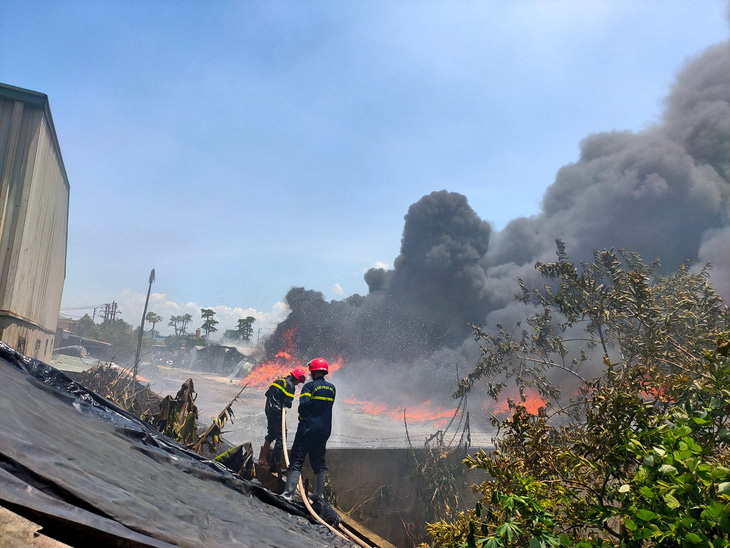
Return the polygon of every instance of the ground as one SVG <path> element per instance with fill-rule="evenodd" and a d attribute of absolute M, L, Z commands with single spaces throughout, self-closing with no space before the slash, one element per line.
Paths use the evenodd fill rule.
<path fill-rule="evenodd" d="M 332 448 L 350 448 L 407 447 L 407 440 L 402 415 L 392 418 L 383 414 L 377 415 L 366 413 L 360 405 L 346 403 L 346 397 L 338 397 L 335 407 L 333 430 L 328 446 Z M 169 367 L 150 367 L 140 371 L 141 375 L 150 380 L 152 390 L 163 396 L 170 394 L 175 395 L 184 381 L 192 377 L 198 397 L 196 401 L 201 423 L 208 424 L 241 390 L 240 379 Z M 226 423 L 224 438 L 235 445 L 250 441 L 256 451 L 262 443 L 267 429 L 264 413 L 265 390 L 247 387 L 233 406 L 235 417 L 233 423 Z M 425 439 L 446 426 L 444 419 L 420 422 L 408 422 L 408 432 L 414 446 L 421 446 Z M 471 430 L 472 445 L 486 447 L 491 445 L 491 432 Z M 289 437 L 293 436 L 296 425 L 296 400 L 293 407 L 287 414 Z M 337 385 L 336 372 L 330 379 Z"/>

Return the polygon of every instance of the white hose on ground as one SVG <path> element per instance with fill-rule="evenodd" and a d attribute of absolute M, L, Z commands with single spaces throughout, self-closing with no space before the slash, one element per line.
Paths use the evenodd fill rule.
<path fill-rule="evenodd" d="M 311 515 L 320 523 L 326 526 L 331 531 L 344 540 L 354 542 L 364 548 L 371 548 L 368 544 L 363 543 L 360 539 L 346 533 L 347 537 L 328 524 L 315 512 L 310 503 L 301 478 L 301 475 L 298 482 L 298 490 L 302 498 L 304 504 Z M 282 435 L 282 446 L 285 463 L 288 469 L 289 465 L 289 460 L 286 441 L 286 424 L 285 420 L 286 414 L 286 410 L 282 406 Z"/>

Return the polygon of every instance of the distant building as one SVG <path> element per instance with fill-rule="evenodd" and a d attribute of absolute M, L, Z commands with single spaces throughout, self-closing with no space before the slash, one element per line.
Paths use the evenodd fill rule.
<path fill-rule="evenodd" d="M 44 360 L 51 358 L 65 277 L 69 196 L 70 188 L 46 94 L 0 84 L 0 339 L 24 354 Z"/>
<path fill-rule="evenodd" d="M 57 322 L 57 329 L 61 329 L 68 332 L 73 333 L 78 322 L 78 320 L 62 316 L 59 316 Z"/>
<path fill-rule="evenodd" d="M 59 327 L 56 332 L 55 341 L 55 345 L 59 352 L 69 354 L 63 351 L 63 348 L 74 347 L 83 347 L 91 358 L 103 361 L 110 361 L 113 351 L 113 345 L 107 342 L 97 340 L 80 336 L 65 330 Z"/>

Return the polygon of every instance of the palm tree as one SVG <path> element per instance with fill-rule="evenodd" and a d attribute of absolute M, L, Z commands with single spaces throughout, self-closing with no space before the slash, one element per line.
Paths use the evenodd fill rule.
<path fill-rule="evenodd" d="M 210 332 L 214 332 L 218 329 L 214 327 L 220 322 L 214 319 L 215 312 L 211 309 L 201 309 L 201 317 L 205 319 L 201 327 L 205 331 L 206 337 L 206 344 L 208 341 Z"/>
<path fill-rule="evenodd" d="M 247 317 L 248 318 L 238 320 L 237 328 L 237 332 L 241 340 L 246 341 L 250 341 L 253 331 L 252 326 L 255 320 L 255 318 L 251 316 Z"/>
<path fill-rule="evenodd" d="M 154 335 L 155 325 L 163 320 L 163 318 L 155 313 L 151 311 L 146 314 L 145 319 L 148 322 L 152 324 L 152 327 L 150 335 L 150 339 L 154 342 Z"/>
<path fill-rule="evenodd" d="M 178 317 L 178 319 L 180 323 L 180 337 L 184 337 L 188 323 L 192 321 L 192 315 L 188 313 Z"/>

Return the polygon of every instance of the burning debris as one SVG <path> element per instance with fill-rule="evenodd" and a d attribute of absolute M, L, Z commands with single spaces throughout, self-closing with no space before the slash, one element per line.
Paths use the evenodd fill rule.
<path fill-rule="evenodd" d="M 449 420 L 456 413 L 457 409 L 452 409 L 444 410 L 438 406 L 432 405 L 432 402 L 428 401 L 424 402 L 421 406 L 415 407 L 403 408 L 391 407 L 386 404 L 366 401 L 361 401 L 352 398 L 344 400 L 346 404 L 359 406 L 364 413 L 374 415 L 387 417 L 394 421 L 399 421 L 404 420 L 408 423 L 427 422 L 431 422 L 436 429 L 445 426 Z"/>
<path fill-rule="evenodd" d="M 456 409 L 448 409 L 428 400 L 414 403 L 405 408 L 401 405 L 397 406 L 381 401 L 364 399 L 364 392 L 358 389 L 357 385 L 350 385 L 345 389 L 349 393 L 344 400 L 346 404 L 359 406 L 363 413 L 377 416 L 386 417 L 393 421 L 399 422 L 403 420 L 403 414 L 405 410 L 407 421 L 412 423 L 423 422 L 428 422 L 436 428 L 443 426 L 455 413 Z M 298 357 L 295 339 L 297 327 L 288 330 L 284 333 L 283 346 L 274 354 L 273 359 L 263 362 L 253 369 L 249 375 L 239 382 L 239 385 L 246 385 L 252 388 L 264 390 L 277 378 L 288 375 L 293 369 L 303 367 L 303 363 Z M 329 368 L 330 374 L 342 370 L 343 374 L 348 370 L 343 358 L 338 356 L 335 360 L 329 361 Z"/>

